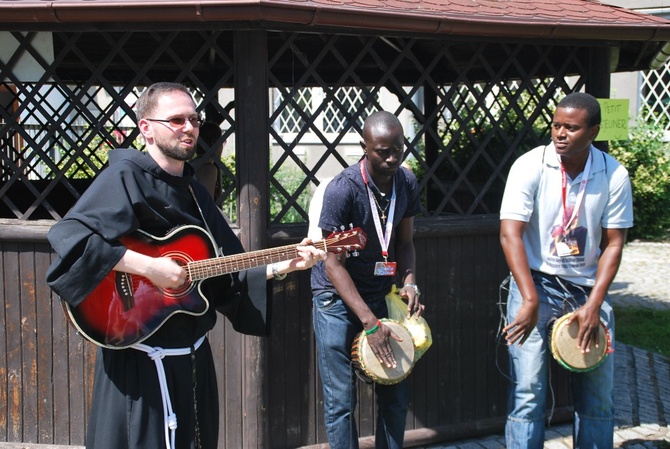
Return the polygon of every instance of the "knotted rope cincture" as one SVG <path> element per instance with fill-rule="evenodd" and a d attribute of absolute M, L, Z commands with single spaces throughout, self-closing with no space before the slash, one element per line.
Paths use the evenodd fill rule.
<path fill-rule="evenodd" d="M 154 362 L 156 366 L 163 405 L 164 417 L 165 440 L 167 449 L 175 449 L 175 437 L 177 425 L 177 418 L 172 408 L 166 377 L 164 366 L 162 360 L 166 356 L 178 356 L 191 354 L 193 350 L 197 350 L 204 340 L 206 336 L 202 336 L 193 346 L 193 348 L 172 348 L 166 349 L 159 347 L 154 347 L 140 343 L 136 343 L 130 347 L 145 352 Z"/>

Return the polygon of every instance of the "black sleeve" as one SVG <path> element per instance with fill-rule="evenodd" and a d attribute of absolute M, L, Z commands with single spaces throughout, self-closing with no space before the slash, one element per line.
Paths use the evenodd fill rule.
<path fill-rule="evenodd" d="M 235 330 L 243 334 L 259 336 L 265 336 L 269 335 L 271 317 L 266 275 L 266 265 L 227 276 L 206 281 L 202 287 L 213 306 L 229 320 Z M 194 187 L 198 201 L 206 218 L 213 236 L 222 249 L 224 255 L 241 254 L 244 250 L 238 238 L 224 219 L 220 209 L 214 205 L 207 192 L 202 189 Z"/>
<path fill-rule="evenodd" d="M 270 314 L 270 302 L 267 297 L 268 293 L 265 266 L 238 273 L 232 276 L 234 284 L 238 284 L 239 289 L 237 293 L 232 295 L 219 294 L 220 299 L 214 301 L 215 308 L 229 320 L 235 330 L 243 334 L 259 336 L 269 336 L 271 312 Z M 217 295 L 213 291 L 211 295 Z"/>
<path fill-rule="evenodd" d="M 92 232 L 80 222 L 73 220 L 66 220 L 58 223 L 51 228 L 48 235 L 49 240 L 56 253 L 55 259 L 47 271 L 46 281 L 52 290 L 71 305 L 76 306 L 84 300 L 107 275 L 126 252 L 126 248 L 119 244 L 111 244 L 105 241 L 99 235 Z"/>
<path fill-rule="evenodd" d="M 117 239 L 137 228 L 138 224 L 123 183 L 118 174 L 112 173 L 107 169 L 100 174 L 98 178 L 86 191 L 64 219 L 54 225 L 48 233 L 48 239 L 56 254 L 55 258 L 47 272 L 47 282 L 54 292 L 74 306 L 78 305 L 99 284 L 125 253 L 126 249 Z"/>

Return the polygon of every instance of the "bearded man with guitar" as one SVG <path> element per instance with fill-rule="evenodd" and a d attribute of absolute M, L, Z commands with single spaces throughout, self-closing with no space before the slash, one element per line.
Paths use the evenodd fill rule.
<path fill-rule="evenodd" d="M 218 439 L 218 396 L 212 354 L 205 335 L 215 325 L 218 310 L 228 317 L 237 331 L 253 335 L 268 334 L 266 280 L 296 270 L 305 270 L 327 255 L 307 240 L 291 249 L 221 269 L 218 257 L 244 253 L 241 245 L 206 190 L 193 176 L 193 169 L 188 163 L 195 151 L 201 121 L 189 91 L 178 83 L 157 83 L 146 88 L 135 104 L 139 129 L 146 142 L 146 153 L 131 149 L 111 150 L 108 165 L 62 221 L 53 226 L 48 236 L 57 256 L 46 274 L 48 285 L 62 298 L 70 318 L 103 322 L 75 323 L 85 336 L 100 345 L 97 355 L 93 393 L 86 445 L 88 449 L 187 448 L 216 448 Z M 189 250 L 207 253 L 192 255 Z"/>

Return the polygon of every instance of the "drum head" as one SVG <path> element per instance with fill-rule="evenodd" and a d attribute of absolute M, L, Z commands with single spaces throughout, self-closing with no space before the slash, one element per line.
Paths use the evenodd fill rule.
<path fill-rule="evenodd" d="M 577 346 L 577 336 L 579 328 L 579 324 L 577 320 L 573 321 L 569 326 L 566 322 L 572 314 L 572 312 L 558 319 L 554 325 L 551 337 L 551 350 L 554 357 L 560 364 L 569 370 L 575 372 L 582 372 L 591 370 L 596 368 L 603 362 L 609 351 L 609 344 L 606 327 L 601 323 L 599 328 L 598 339 L 598 348 L 592 345 L 589 352 L 582 353 Z"/>
<path fill-rule="evenodd" d="M 358 347 L 358 364 L 361 370 L 370 378 L 375 382 L 387 385 L 398 383 L 407 377 L 413 368 L 414 362 L 414 347 L 411 335 L 407 329 L 401 324 L 395 321 L 384 319 L 383 324 L 391 329 L 398 336 L 403 340 L 399 342 L 392 338 L 389 339 L 397 364 L 396 368 L 389 368 L 385 365 L 379 362 L 367 343 L 367 339 L 364 333 L 355 343 Z M 355 347 L 353 352 L 357 352 Z"/>

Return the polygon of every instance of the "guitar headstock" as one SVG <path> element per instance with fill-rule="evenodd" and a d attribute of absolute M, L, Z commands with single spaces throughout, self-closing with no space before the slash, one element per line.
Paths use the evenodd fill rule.
<path fill-rule="evenodd" d="M 360 228 L 354 228 L 346 231 L 334 232 L 327 237 L 325 241 L 327 250 L 328 252 L 339 253 L 346 251 L 356 251 L 364 248 L 367 240 L 366 233 Z"/>

